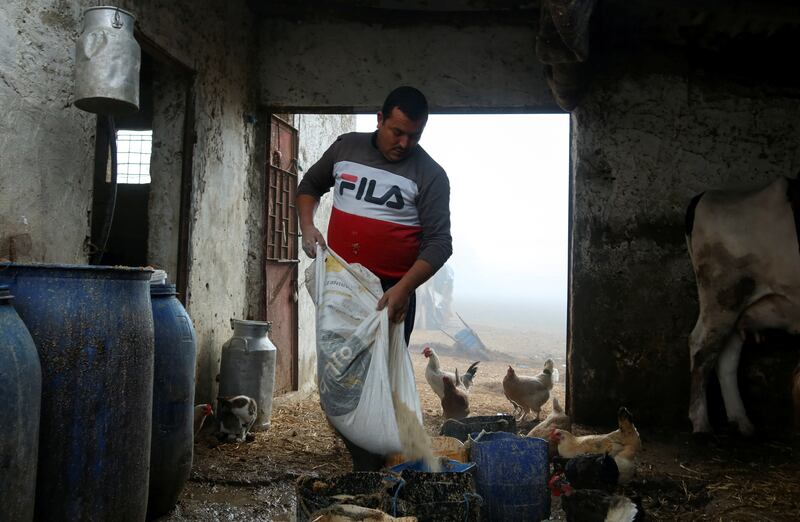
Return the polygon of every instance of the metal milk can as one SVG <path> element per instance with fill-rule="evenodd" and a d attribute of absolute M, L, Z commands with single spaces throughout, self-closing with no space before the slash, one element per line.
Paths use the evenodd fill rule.
<path fill-rule="evenodd" d="M 271 415 L 275 378 L 275 371 L 277 350 L 267 336 L 272 327 L 270 322 L 230 319 L 234 334 L 222 347 L 218 395 L 222 397 L 241 395 L 246 395 L 256 400 L 258 412 L 254 430 L 265 430 L 269 428 Z"/>
<path fill-rule="evenodd" d="M 141 61 L 141 50 L 134 36 L 134 27 L 135 17 L 130 12 L 114 7 L 102 6 L 89 8 L 84 11 L 83 31 L 76 44 L 75 85 L 75 106 L 85 111 L 111 115 L 121 115 L 137 111 L 139 107 L 139 77 Z"/>

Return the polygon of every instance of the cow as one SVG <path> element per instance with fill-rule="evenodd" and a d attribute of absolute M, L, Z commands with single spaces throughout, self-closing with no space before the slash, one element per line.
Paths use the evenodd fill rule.
<path fill-rule="evenodd" d="M 710 191 L 696 196 L 690 203 L 686 217 L 686 240 L 696 279 L 699 302 L 699 316 L 689 339 L 691 382 L 689 413 L 694 433 L 711 432 L 706 399 L 706 381 L 711 370 L 716 368 L 728 421 L 736 426 L 741 435 L 753 435 L 754 427 L 747 415 L 738 389 L 737 374 L 740 355 L 745 338 L 750 334 L 759 342 L 761 330 L 779 329 L 793 335 L 800 333 L 800 249 L 798 245 L 798 226 L 796 209 L 800 206 L 800 181 L 781 177 L 762 187 L 742 192 Z"/>

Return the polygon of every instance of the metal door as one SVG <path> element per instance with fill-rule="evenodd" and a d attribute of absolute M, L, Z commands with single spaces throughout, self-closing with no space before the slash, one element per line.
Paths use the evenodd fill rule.
<path fill-rule="evenodd" d="M 277 348 L 275 394 L 298 389 L 298 314 L 297 310 L 298 274 L 298 224 L 295 208 L 295 200 L 297 181 L 298 132 L 286 120 L 271 114 L 268 163 L 266 250 L 266 320 L 273 322 L 270 337 Z"/>

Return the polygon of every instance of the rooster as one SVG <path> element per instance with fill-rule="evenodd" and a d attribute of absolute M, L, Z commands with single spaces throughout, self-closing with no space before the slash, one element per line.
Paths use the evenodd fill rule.
<path fill-rule="evenodd" d="M 233 397 L 218 397 L 218 416 L 220 423 L 220 431 L 219 438 L 223 440 L 235 440 L 241 442 L 245 441 L 250 431 L 256 420 L 257 414 L 257 405 L 255 400 L 245 395 L 241 395 Z"/>
<path fill-rule="evenodd" d="M 553 495 L 561 497 L 561 506 L 565 513 L 567 522 L 637 522 L 644 519 L 644 512 L 641 507 L 641 503 L 637 504 L 629 498 L 621 495 L 613 495 L 598 489 L 575 489 L 561 473 L 555 475 L 549 480 L 548 485 Z"/>
<path fill-rule="evenodd" d="M 421 353 L 428 359 L 425 375 L 426 380 L 436 395 L 441 399 L 444 397 L 444 385 L 442 380 L 445 376 L 449 377 L 456 387 L 463 385 L 464 389 L 468 391 L 472 385 L 479 361 L 474 362 L 460 379 L 457 378 L 455 373 L 448 372 L 441 370 L 438 357 L 432 348 L 426 346 Z"/>
<path fill-rule="evenodd" d="M 444 395 L 441 399 L 443 414 L 445 419 L 462 419 L 468 416 L 469 412 L 469 397 L 467 393 L 456 387 L 453 381 L 449 377 L 445 376 L 442 378 L 444 387 Z M 456 380 L 459 372 L 456 369 Z"/>
<path fill-rule="evenodd" d="M 587 453 L 578 455 L 569 459 L 558 457 L 553 457 L 553 466 L 556 474 L 563 473 L 571 486 L 578 489 L 599 489 L 611 493 L 615 490 L 619 479 L 619 470 L 615 461 L 608 453 L 600 454 L 591 454 Z"/>
<path fill-rule="evenodd" d="M 552 374 L 554 364 L 552 359 L 546 359 L 542 373 L 532 377 L 518 376 L 513 368 L 509 366 L 507 373 L 503 380 L 503 388 L 505 395 L 514 407 L 514 416 L 520 410 L 524 413 L 516 422 L 522 422 L 532 410 L 535 414 L 538 422 L 542 405 L 548 400 L 553 386 Z"/>
<path fill-rule="evenodd" d="M 202 404 L 194 406 L 194 436 L 196 439 L 200 432 L 207 417 L 213 414 L 213 410 L 211 404 Z"/>

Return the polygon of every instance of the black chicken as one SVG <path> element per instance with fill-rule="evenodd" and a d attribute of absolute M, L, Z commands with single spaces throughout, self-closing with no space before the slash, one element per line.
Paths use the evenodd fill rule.
<path fill-rule="evenodd" d="M 573 490 L 570 488 L 562 494 L 561 506 L 565 513 L 567 522 L 638 522 L 643 519 L 643 512 L 630 498 L 620 495 L 611 495 L 601 490 L 591 489 L 577 489 Z"/>
<path fill-rule="evenodd" d="M 644 520 L 644 512 L 638 498 L 635 502 L 624 496 L 612 494 L 616 488 L 619 476 L 619 471 L 615 460 L 607 454 L 581 454 L 569 459 L 554 457 L 554 474 L 548 484 L 554 496 L 561 496 L 561 504 L 568 522 L 639 522 Z"/>
<path fill-rule="evenodd" d="M 602 454 L 596 454 L 584 453 L 568 459 L 557 456 L 553 458 L 554 474 L 562 473 L 573 489 L 598 489 L 611 494 L 618 484 L 619 472 L 616 462 L 608 453 Z"/>

